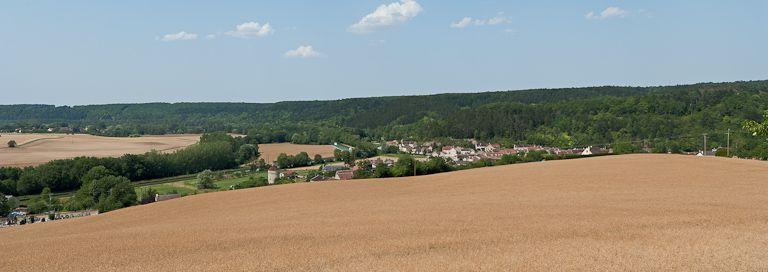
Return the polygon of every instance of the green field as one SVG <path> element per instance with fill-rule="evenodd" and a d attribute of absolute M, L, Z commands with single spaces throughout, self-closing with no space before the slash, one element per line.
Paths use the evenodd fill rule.
<path fill-rule="evenodd" d="M 169 183 L 155 184 L 136 187 L 137 194 L 139 194 L 146 189 L 151 188 L 155 190 L 160 194 L 177 194 L 186 195 L 216 191 L 229 190 L 231 186 L 247 180 L 251 177 L 262 177 L 266 178 L 267 176 L 266 172 L 259 172 L 255 173 L 245 174 L 240 177 L 226 177 L 213 181 L 217 188 L 215 189 L 207 189 L 205 190 L 197 189 L 197 185 L 198 181 L 196 177 L 191 177 L 185 176 L 185 179 L 176 179 Z"/>

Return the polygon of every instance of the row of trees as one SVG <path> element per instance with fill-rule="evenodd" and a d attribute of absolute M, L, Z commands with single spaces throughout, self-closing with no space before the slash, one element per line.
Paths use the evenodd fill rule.
<path fill-rule="evenodd" d="M 316 164 L 321 164 L 325 162 L 321 155 L 316 154 L 311 160 L 307 152 L 301 152 L 296 155 L 289 155 L 282 153 L 277 157 L 276 164 L 277 167 L 283 169 L 297 167 L 301 167 L 308 166 Z"/>
<path fill-rule="evenodd" d="M 103 167 L 115 176 L 124 178 L 130 181 L 137 181 L 197 173 L 207 169 L 216 170 L 231 169 L 241 164 L 255 159 L 259 156 L 258 145 L 254 143 L 248 143 L 246 138 L 236 138 L 223 133 L 211 133 L 202 135 L 199 143 L 172 153 L 149 152 L 141 155 L 126 155 L 116 158 L 79 157 L 74 159 L 56 160 L 35 167 L 17 168 L 0 168 L 0 193 L 11 195 L 27 195 L 40 193 L 45 188 L 49 188 L 54 192 L 69 191 L 81 188 L 85 183 L 87 173 L 92 169 L 99 166 Z"/>
<path fill-rule="evenodd" d="M 364 160 L 357 163 L 354 175 L 356 179 L 361 178 L 376 178 L 399 177 L 433 174 L 467 169 L 520 163 L 541 161 L 546 160 L 554 160 L 579 158 L 584 156 L 578 155 L 558 155 L 550 154 L 544 151 L 532 151 L 516 155 L 508 154 L 503 156 L 498 160 L 482 160 L 463 165 L 451 165 L 443 158 L 437 157 L 433 157 L 426 160 L 419 160 L 409 155 L 401 155 L 395 163 L 390 166 L 383 162 L 377 162 L 374 164 L 369 161 Z"/>

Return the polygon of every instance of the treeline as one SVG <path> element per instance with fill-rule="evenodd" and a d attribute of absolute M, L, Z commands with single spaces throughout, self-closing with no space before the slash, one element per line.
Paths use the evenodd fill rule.
<path fill-rule="evenodd" d="M 123 136 L 147 134 L 203 133 L 209 131 L 225 131 L 245 134 L 254 129 L 260 130 L 267 138 L 263 142 L 293 141 L 323 144 L 338 139 L 337 130 L 347 128 L 345 135 L 361 135 L 361 130 L 391 125 L 401 125 L 414 123 L 425 117 L 443 117 L 461 108 L 472 108 L 499 102 L 531 104 L 551 103 L 576 99 L 600 97 L 622 97 L 635 96 L 660 91 L 654 88 L 614 87 L 587 88 L 553 89 L 476 93 L 343 99 L 334 101 L 306 101 L 263 104 L 251 103 L 173 103 L 123 104 L 81 106 L 15 105 L 0 106 L 0 130 L 11 131 L 20 128 L 67 127 L 75 132 L 111 136 Z M 308 128 L 316 130 L 306 134 L 301 133 Z"/>
<path fill-rule="evenodd" d="M 511 164 L 533 162 L 569 159 L 592 157 L 575 154 L 562 155 L 550 154 L 545 151 L 530 151 L 530 152 L 518 154 L 507 154 L 496 160 L 486 159 L 460 165 L 453 165 L 448 163 L 444 158 L 434 157 L 421 161 L 409 155 L 400 155 L 397 160 L 391 167 L 382 161 L 376 162 L 372 162 L 365 160 L 358 161 L 354 173 L 354 179 L 400 177 L 426 175 L 461 170 L 493 166 L 507 165 Z"/>
<path fill-rule="evenodd" d="M 472 138 L 502 143 L 506 146 L 522 143 L 564 147 L 583 147 L 589 145 L 616 145 L 629 142 L 636 149 L 666 149 L 671 152 L 690 152 L 702 149 L 701 133 L 711 134 L 708 148 L 726 145 L 728 128 L 735 132 L 731 136 L 733 150 L 738 156 L 768 158 L 764 151 L 764 143 L 739 131 L 744 120 L 762 120 L 761 113 L 768 105 L 768 81 L 712 83 L 661 87 L 609 87 L 531 90 L 499 92 L 343 99 L 334 101 L 283 102 L 266 104 L 226 103 L 127 104 L 62 107 L 39 105 L 0 106 L 0 130 L 9 131 L 18 128 L 37 128 L 65 126 L 75 131 L 110 136 L 125 136 L 138 134 L 197 133 L 212 131 L 225 131 L 249 135 L 254 143 L 289 142 L 304 144 L 330 144 L 340 141 L 370 153 L 376 150 L 369 142 L 390 139 L 432 140 L 438 138 Z"/>
<path fill-rule="evenodd" d="M 112 175 L 125 178 L 130 181 L 136 181 L 168 177 L 196 173 L 207 169 L 214 170 L 220 170 L 234 168 L 240 164 L 254 159 L 259 156 L 258 147 L 249 137 L 232 137 L 224 133 L 211 133 L 202 135 L 200 142 L 172 153 L 162 153 L 154 151 L 139 155 L 126 155 L 115 158 L 80 157 L 71 159 L 55 160 L 35 167 L 17 168 L 0 168 L 0 193 L 11 195 L 27 195 L 40 193 L 45 187 L 55 192 L 70 191 L 80 188 L 84 183 L 84 176 L 95 167 L 103 167 Z"/>

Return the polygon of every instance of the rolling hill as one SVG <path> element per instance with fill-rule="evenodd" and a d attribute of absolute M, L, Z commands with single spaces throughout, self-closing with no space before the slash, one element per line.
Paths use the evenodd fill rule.
<path fill-rule="evenodd" d="M 369 151 L 374 149 L 369 142 L 404 138 L 422 140 L 473 138 L 507 144 L 535 144 L 563 147 L 607 146 L 634 143 L 633 149 L 649 147 L 665 152 L 695 152 L 701 148 L 700 136 L 707 132 L 711 148 L 727 145 L 728 138 L 739 157 L 768 158 L 768 144 L 741 131 L 744 120 L 761 120 L 768 103 L 768 80 L 651 87 L 592 87 L 426 95 L 359 98 L 322 101 L 301 101 L 269 103 L 164 103 L 67 106 L 39 105 L 0 105 L 0 131 L 44 132 L 48 129 L 72 131 L 107 136 L 177 134 L 219 131 L 247 134 L 262 143 L 329 144 L 341 142 Z"/>
<path fill-rule="evenodd" d="M 513 165 L 407 178 L 286 185 L 199 195 L 120 210 L 92 217 L 0 229 L 0 267 L 5 271 L 171 271 L 376 271 L 587 270 L 596 271 L 637 270 L 652 271 L 663 270 L 712 271 L 760 270 L 768 267 L 768 162 L 670 155 L 625 155 Z"/>

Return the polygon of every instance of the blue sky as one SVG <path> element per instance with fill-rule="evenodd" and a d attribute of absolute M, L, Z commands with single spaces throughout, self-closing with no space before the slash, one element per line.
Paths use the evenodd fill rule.
<path fill-rule="evenodd" d="M 702 0 L 698 1 L 625 0 L 543 1 L 350 0 L 328 1 L 118 1 L 0 0 L 0 104 L 33 103 L 68 105 L 137 102 L 221 101 L 264 102 L 451 92 L 469 92 L 551 87 L 610 85 L 649 86 L 699 82 L 768 79 L 768 2 L 761 0 L 727 1 Z"/>

